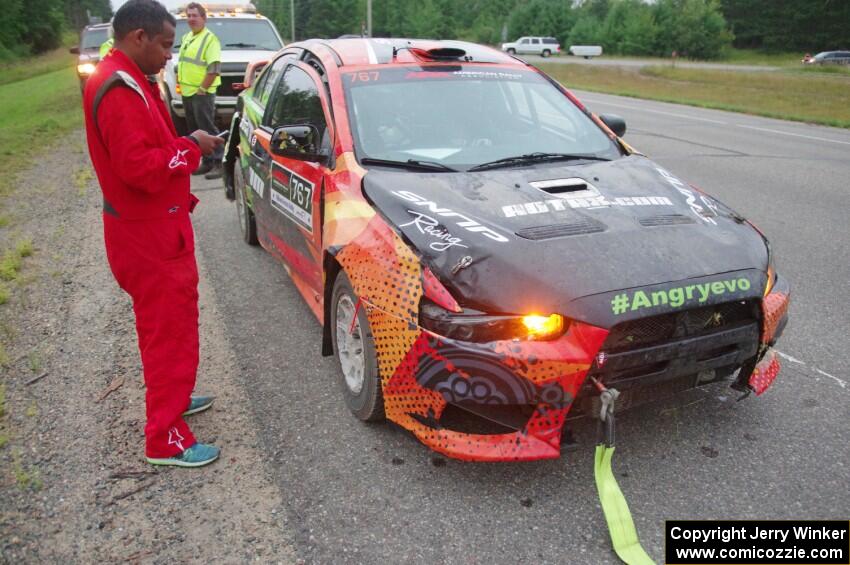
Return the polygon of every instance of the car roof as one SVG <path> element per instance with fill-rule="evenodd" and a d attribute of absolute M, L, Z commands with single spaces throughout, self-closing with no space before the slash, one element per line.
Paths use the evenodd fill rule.
<path fill-rule="evenodd" d="M 310 40 L 289 44 L 287 48 L 297 47 L 316 52 L 327 51 L 337 63 L 337 67 L 359 66 L 408 65 L 414 63 L 484 63 L 527 67 L 525 63 L 499 50 L 469 42 L 450 40 L 432 40 L 397 38 L 346 38 L 348 39 Z"/>

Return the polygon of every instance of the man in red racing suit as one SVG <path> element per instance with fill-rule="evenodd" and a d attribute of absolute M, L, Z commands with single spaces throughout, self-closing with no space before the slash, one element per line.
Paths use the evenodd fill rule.
<path fill-rule="evenodd" d="M 192 397 L 199 357 L 197 269 L 194 253 L 194 235 L 189 215 L 197 200 L 190 192 L 190 173 L 198 166 L 201 154 L 209 154 L 222 140 L 199 130 L 186 137 L 178 137 L 157 86 L 147 75 L 156 75 L 170 57 L 176 20 L 156 0 L 130 0 L 118 10 L 113 21 L 115 46 L 86 84 L 84 103 L 88 148 L 103 194 L 104 237 L 108 262 L 119 285 L 132 299 L 146 388 L 146 457 L 150 463 L 193 467 L 208 464 L 219 456 L 219 448 L 197 442 L 182 416 L 207 408 L 212 402 L 212 397 Z"/>

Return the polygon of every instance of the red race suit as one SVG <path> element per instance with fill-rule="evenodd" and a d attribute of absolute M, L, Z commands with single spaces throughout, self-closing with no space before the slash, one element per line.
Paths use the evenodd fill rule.
<path fill-rule="evenodd" d="M 154 458 L 173 457 L 196 442 L 181 414 L 188 408 L 195 383 L 199 357 L 197 267 L 194 252 L 194 235 L 189 214 L 197 200 L 190 192 L 190 173 L 198 167 L 201 153 L 197 144 L 191 137 L 178 137 L 156 83 L 149 81 L 132 59 L 115 48 L 98 65 L 95 72 L 87 82 L 83 98 L 89 152 L 104 198 L 103 218 L 106 253 L 112 273 L 120 286 L 132 299 L 146 388 L 146 456 Z"/>

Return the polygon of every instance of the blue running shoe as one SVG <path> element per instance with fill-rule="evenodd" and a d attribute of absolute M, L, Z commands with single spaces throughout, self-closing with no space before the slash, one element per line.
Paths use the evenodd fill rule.
<path fill-rule="evenodd" d="M 146 457 L 147 462 L 156 465 L 190 467 L 200 467 L 213 462 L 220 456 L 220 449 L 212 445 L 196 443 L 194 445 L 175 456 L 167 458 L 156 458 Z"/>
<path fill-rule="evenodd" d="M 198 413 L 206 410 L 211 407 L 215 399 L 215 396 L 191 396 L 190 403 L 186 411 L 181 414 L 185 416 Z"/>

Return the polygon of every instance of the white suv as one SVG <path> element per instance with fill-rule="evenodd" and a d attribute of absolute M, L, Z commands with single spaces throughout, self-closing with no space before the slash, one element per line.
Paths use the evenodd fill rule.
<path fill-rule="evenodd" d="M 552 37 L 520 37 L 517 41 L 509 43 L 502 44 L 501 49 L 510 54 L 528 54 L 539 55 L 543 57 L 548 57 L 553 54 L 560 54 L 560 46 L 556 38 Z"/>
<path fill-rule="evenodd" d="M 235 110 L 238 93 L 233 87 L 234 83 L 242 83 L 248 64 L 260 60 L 267 60 L 285 45 L 273 23 L 257 13 L 251 4 L 224 7 L 208 4 L 206 25 L 219 39 L 221 46 L 221 83 L 216 92 L 216 120 L 226 129 Z M 160 75 L 160 86 L 178 132 L 185 133 L 185 113 L 176 78 L 177 62 L 181 38 L 189 31 L 185 13 L 178 13 L 173 51 L 174 55 Z"/>

